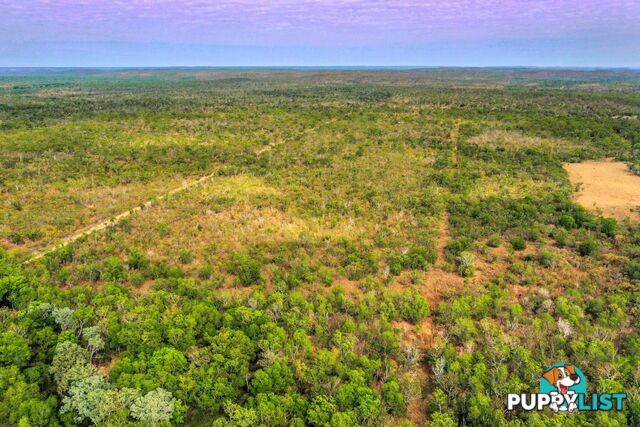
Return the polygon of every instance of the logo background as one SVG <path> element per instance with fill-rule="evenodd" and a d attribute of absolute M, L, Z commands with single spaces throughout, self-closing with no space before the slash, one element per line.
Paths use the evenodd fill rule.
<path fill-rule="evenodd" d="M 571 387 L 569 390 L 577 393 L 578 394 L 586 394 L 587 390 L 587 381 L 585 376 L 581 370 L 576 366 L 574 365 L 575 370 L 580 379 L 579 383 Z M 559 392 L 556 386 L 552 384 L 543 377 L 540 377 L 540 392 L 545 394 L 549 394 L 552 392 Z M 545 373 L 550 369 L 557 367 L 562 367 L 568 363 L 559 363 L 552 365 L 544 370 Z"/>

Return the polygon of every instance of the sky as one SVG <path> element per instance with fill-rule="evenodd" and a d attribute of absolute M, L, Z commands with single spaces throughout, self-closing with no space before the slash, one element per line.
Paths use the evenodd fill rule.
<path fill-rule="evenodd" d="M 185 66 L 366 66 L 402 65 L 425 66 L 543 66 L 566 67 L 640 67 L 640 0 L 277 0 L 0 0 L 0 67 L 75 66 L 104 67 Z"/>

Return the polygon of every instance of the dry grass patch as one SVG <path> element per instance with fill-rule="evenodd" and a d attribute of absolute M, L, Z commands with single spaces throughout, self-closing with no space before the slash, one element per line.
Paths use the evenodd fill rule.
<path fill-rule="evenodd" d="M 150 257 L 174 260 L 180 251 L 191 251 L 194 257 L 191 265 L 196 266 L 204 262 L 204 254 L 213 252 L 221 255 L 238 251 L 257 245 L 271 246 L 298 240 L 302 234 L 317 238 L 329 235 L 337 239 L 342 237 L 357 238 L 372 234 L 375 225 L 356 221 L 352 218 L 305 218 L 283 206 L 282 193 L 276 188 L 268 185 L 261 179 L 246 175 L 229 177 L 219 177 L 146 209 L 130 217 L 131 233 L 121 235 L 124 247 L 137 246 L 143 248 Z"/>
<path fill-rule="evenodd" d="M 539 137 L 525 135 L 518 132 L 494 129 L 494 130 L 487 131 L 468 139 L 466 142 L 494 149 L 517 150 L 529 148 L 542 149 L 546 151 L 556 153 L 575 149 L 576 145 L 574 142 L 562 139 L 543 138 Z"/>
<path fill-rule="evenodd" d="M 640 216 L 637 210 L 640 205 L 640 177 L 631 173 L 625 163 L 608 160 L 588 161 L 580 163 L 565 163 L 564 165 L 569 175 L 570 181 L 577 190 L 575 194 L 575 200 L 586 208 L 594 210 L 601 210 L 605 215 L 619 219 L 629 218 L 636 221 L 640 220 Z"/>
<path fill-rule="evenodd" d="M 469 197 L 475 199 L 480 199 L 492 196 L 496 196 L 502 198 L 519 198 L 525 195 L 536 194 L 542 194 L 556 190 L 558 189 L 554 183 L 547 180 L 542 181 L 529 178 L 514 177 L 505 175 L 498 176 L 489 176 L 483 177 L 477 180 L 469 192 Z"/>
<path fill-rule="evenodd" d="M 29 251 L 46 245 L 83 227 L 112 217 L 124 211 L 140 205 L 155 195 L 160 195 L 182 184 L 185 178 L 178 177 L 164 178 L 113 186 L 94 186 L 90 181 L 80 182 L 64 187 L 57 185 L 49 185 L 3 195 L 0 204 L 0 241 L 4 246 L 22 251 Z M 15 241 L 15 233 L 22 235 L 22 242 Z M 29 234 L 37 232 L 37 238 L 29 238 Z"/>

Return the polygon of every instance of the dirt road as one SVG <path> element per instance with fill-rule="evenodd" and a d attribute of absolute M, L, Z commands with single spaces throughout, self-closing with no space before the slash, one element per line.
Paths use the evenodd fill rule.
<path fill-rule="evenodd" d="M 84 228 L 50 246 L 34 251 L 23 263 L 29 263 L 39 259 L 48 253 L 60 248 L 64 247 L 84 237 L 96 232 L 99 232 L 138 212 L 172 196 L 198 185 L 217 176 L 217 172 L 202 177 L 196 180 L 186 182 L 181 186 L 131 209 L 121 213 L 111 218 Z"/>

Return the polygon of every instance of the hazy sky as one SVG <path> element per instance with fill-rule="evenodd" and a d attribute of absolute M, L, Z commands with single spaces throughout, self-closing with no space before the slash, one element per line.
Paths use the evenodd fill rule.
<path fill-rule="evenodd" d="M 0 0 L 0 66 L 157 66 L 168 65 L 446 65 L 624 66 L 640 67 L 640 0 L 300 0 Z"/>

